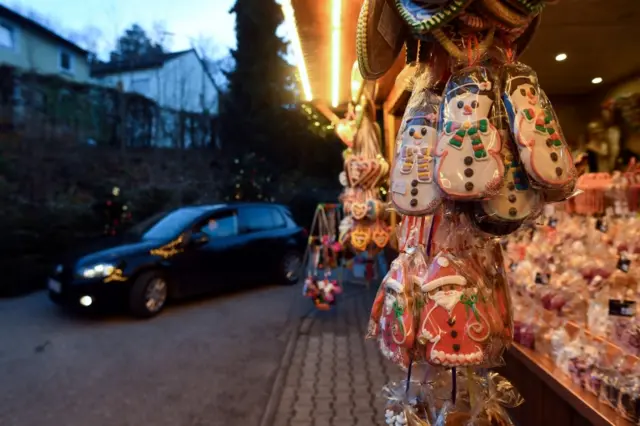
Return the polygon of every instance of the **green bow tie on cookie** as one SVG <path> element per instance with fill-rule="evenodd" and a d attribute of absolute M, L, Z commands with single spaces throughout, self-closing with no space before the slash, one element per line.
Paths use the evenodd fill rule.
<path fill-rule="evenodd" d="M 488 119 L 482 119 L 473 124 L 466 122 L 462 124 L 452 121 L 445 123 L 445 133 L 453 135 L 449 141 L 450 145 L 457 149 L 461 149 L 463 144 L 464 138 L 468 135 L 471 139 L 475 159 L 482 159 L 487 157 L 487 153 L 479 133 L 487 133 L 489 127 L 489 123 Z"/>

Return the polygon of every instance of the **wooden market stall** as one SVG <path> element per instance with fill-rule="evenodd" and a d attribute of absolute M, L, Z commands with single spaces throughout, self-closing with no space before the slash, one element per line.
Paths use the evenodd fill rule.
<path fill-rule="evenodd" d="M 284 0 L 283 6 L 290 25 L 294 30 L 293 48 L 298 50 L 298 64 L 307 103 L 312 103 L 318 111 L 334 122 L 344 114 L 351 92 L 351 71 L 356 58 L 355 42 L 357 20 L 363 0 Z M 507 365 L 502 371 L 520 390 L 527 402 L 514 413 L 520 426 L 559 425 L 625 425 L 631 423 L 621 418 L 610 408 L 605 406 L 560 374 L 550 360 L 525 348 L 514 345 L 507 356 Z M 383 128 L 383 150 L 389 163 L 393 164 L 395 138 L 410 94 L 395 80 L 406 62 L 402 53 L 390 71 L 378 81 L 375 99 L 378 120 Z M 527 55 L 527 61 L 541 65 L 538 69 L 544 69 L 547 54 L 544 50 L 544 59 L 538 51 Z M 553 23 L 567 16 L 566 9 L 558 8 L 549 21 Z M 557 26 L 549 27 L 549 36 L 543 38 L 555 37 Z M 392 216 L 392 225 L 396 225 L 396 218 Z"/>

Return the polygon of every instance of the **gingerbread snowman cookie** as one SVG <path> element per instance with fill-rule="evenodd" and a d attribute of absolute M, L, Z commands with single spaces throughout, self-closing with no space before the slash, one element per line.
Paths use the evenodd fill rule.
<path fill-rule="evenodd" d="M 435 182 L 434 175 L 434 167 L 433 148 L 435 144 L 437 134 L 436 129 L 436 118 L 434 114 L 426 116 L 414 116 L 407 119 L 401 136 L 401 144 L 397 153 L 391 177 L 391 199 L 396 209 L 402 214 L 414 216 L 418 216 L 432 213 L 441 202 L 440 191 Z"/>
<path fill-rule="evenodd" d="M 487 69 L 482 67 L 475 67 L 463 70 L 453 75 L 447 84 L 441 110 L 441 125 L 435 152 L 437 179 L 438 185 L 449 198 L 463 200 L 484 199 L 496 194 L 503 183 L 504 167 L 500 157 L 501 141 L 499 133 L 491 122 L 494 103 L 496 97 L 492 79 Z"/>
<path fill-rule="evenodd" d="M 555 114 L 550 103 L 540 88 L 534 71 L 529 67 L 522 64 L 515 64 L 505 67 L 505 82 L 502 96 L 510 118 L 512 131 L 518 147 L 521 160 L 526 171 L 532 179 L 542 187 L 549 189 L 563 189 L 569 187 L 571 191 L 576 180 L 576 172 L 572 157 Z"/>
<path fill-rule="evenodd" d="M 517 221 L 521 221 L 529 217 L 537 211 L 540 207 L 541 197 L 537 191 L 530 187 L 527 176 L 517 155 L 515 146 L 511 141 L 507 130 L 504 134 L 507 143 L 503 143 L 501 154 L 505 168 L 504 184 L 499 193 L 490 199 L 482 202 L 482 207 L 485 213 L 489 216 L 490 220 L 505 221 L 510 222 Z"/>
<path fill-rule="evenodd" d="M 417 339 L 426 349 L 425 358 L 431 364 L 449 367 L 478 365 L 484 362 L 491 331 L 487 310 L 488 308 L 486 299 L 478 286 L 459 273 L 459 267 L 452 255 L 447 252 L 440 252 L 433 260 L 425 277 L 418 279 L 424 298 L 424 304 L 421 311 Z"/>

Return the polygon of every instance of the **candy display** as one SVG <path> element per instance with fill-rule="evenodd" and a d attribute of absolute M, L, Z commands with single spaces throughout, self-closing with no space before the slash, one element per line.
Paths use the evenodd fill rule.
<path fill-rule="evenodd" d="M 575 196 L 578 175 L 555 112 L 539 84 L 534 70 L 517 60 L 536 32 L 545 3 L 540 0 L 365 0 L 359 17 L 357 45 L 359 68 L 365 79 L 379 78 L 391 67 L 404 42 L 407 61 L 397 80 L 411 93 L 397 134 L 390 183 L 391 202 L 395 211 L 403 216 L 397 231 L 400 252 L 380 285 L 371 313 L 367 338 L 376 339 L 382 354 L 407 372 L 404 393 L 397 384 L 390 392 L 394 397 L 385 414 L 387 424 L 447 425 L 512 424 L 495 391 L 496 385 L 485 370 L 503 364 L 502 355 L 514 338 L 524 341 L 537 331 L 514 321 L 507 272 L 518 273 L 525 266 L 506 263 L 499 238 L 533 226 L 547 203 L 563 201 Z M 355 224 L 351 234 L 352 243 L 363 249 L 370 240 L 366 227 L 358 223 L 369 211 L 355 202 L 349 210 Z M 375 170 L 372 155 L 364 166 L 362 157 L 357 157 L 355 179 L 349 176 L 352 165 L 349 158 L 345 162 L 350 188 L 366 189 L 368 170 Z M 558 310 L 581 307 L 582 299 L 571 302 L 551 293 L 544 302 Z M 425 365 L 438 380 L 415 383 L 411 371 Z M 538 281 L 550 280 L 554 273 L 542 268 L 538 274 Z M 574 276 L 565 275 L 561 287 L 571 285 Z M 618 261 L 628 265 L 628 255 Z M 422 395 L 419 403 L 410 395 Z"/>
<path fill-rule="evenodd" d="M 515 308 L 515 341 L 548 357 L 577 385 L 596 396 L 604 403 L 617 410 L 618 414 L 635 423 L 639 420 L 640 376 L 640 325 L 637 306 L 640 278 L 638 261 L 640 234 L 640 219 L 636 216 L 637 204 L 635 195 L 628 192 L 628 181 L 635 178 L 635 172 L 583 175 L 577 183 L 585 191 L 564 204 L 546 210 L 536 225 L 511 235 L 504 240 L 508 255 L 505 261 Z"/>

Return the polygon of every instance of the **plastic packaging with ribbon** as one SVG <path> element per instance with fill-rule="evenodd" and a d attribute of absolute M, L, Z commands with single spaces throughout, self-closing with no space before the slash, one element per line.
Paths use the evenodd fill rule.
<path fill-rule="evenodd" d="M 434 158 L 433 154 L 437 137 L 437 120 L 440 98 L 433 90 L 433 86 L 438 83 L 438 78 L 426 67 L 421 64 L 415 83 L 415 87 L 407 105 L 398 133 L 396 141 L 396 153 L 393 168 L 391 174 L 391 200 L 396 210 L 406 215 L 419 216 L 433 213 L 440 203 L 442 195 L 436 183 Z"/>
<path fill-rule="evenodd" d="M 393 382 L 386 385 L 381 392 L 381 396 L 385 401 L 385 423 L 390 426 L 431 426 L 430 420 L 433 415 L 433 403 L 430 390 L 428 385 L 417 381 L 410 381 L 407 387 L 407 381 Z"/>
<path fill-rule="evenodd" d="M 416 332 L 418 341 L 422 345 L 426 361 L 434 365 L 449 367 L 491 367 L 503 364 L 502 353 L 505 347 L 511 343 L 512 327 L 510 300 L 507 293 L 502 254 L 496 248 L 474 237 L 473 229 L 463 214 L 454 215 L 441 225 L 449 230 L 441 233 L 448 236 L 446 241 L 436 242 L 438 250 L 430 260 L 429 266 L 422 275 L 417 277 L 423 301 Z"/>
<path fill-rule="evenodd" d="M 512 134 L 518 148 L 521 161 L 534 186 L 538 187 L 543 193 L 546 201 L 563 201 L 573 194 L 577 179 L 577 174 L 570 150 L 553 107 L 539 85 L 536 73 L 532 68 L 524 64 L 516 62 L 504 65 L 502 71 L 502 96 L 509 118 Z"/>

